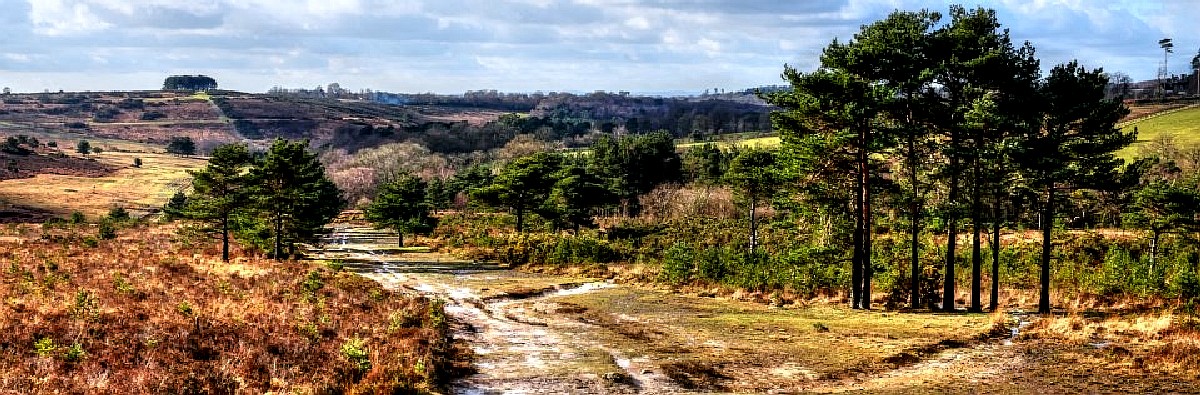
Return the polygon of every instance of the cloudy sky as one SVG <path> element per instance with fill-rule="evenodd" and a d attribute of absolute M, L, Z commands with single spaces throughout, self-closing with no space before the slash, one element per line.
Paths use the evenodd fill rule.
<path fill-rule="evenodd" d="M 168 74 L 205 74 L 215 77 L 223 88 L 260 93 L 274 86 L 309 88 L 334 82 L 353 90 L 368 88 L 385 91 L 459 93 L 480 88 L 509 92 L 623 90 L 638 92 L 699 92 L 710 88 L 737 89 L 781 83 L 779 75 L 785 63 L 811 70 L 822 47 L 835 37 L 848 38 L 863 24 L 876 20 L 896 9 L 946 11 L 948 2 L 925 0 L 432 0 L 0 0 L 0 85 L 17 92 L 155 89 Z M 961 3 L 994 8 L 1017 41 L 1032 41 L 1045 66 L 1077 58 L 1087 66 L 1128 73 L 1136 80 L 1153 78 L 1163 59 L 1157 40 L 1173 37 L 1177 48 L 1169 63 L 1172 73 L 1185 73 L 1200 46 L 1200 0 L 1004 0 L 977 2 Z"/>

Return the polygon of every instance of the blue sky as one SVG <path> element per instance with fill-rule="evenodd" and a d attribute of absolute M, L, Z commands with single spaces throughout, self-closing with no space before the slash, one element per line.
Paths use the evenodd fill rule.
<path fill-rule="evenodd" d="M 950 2 L 926 0 L 509 0 L 443 0 L 421 1 L 335 0 L 0 0 L 0 85 L 19 92 L 144 89 L 157 89 L 168 74 L 208 74 L 226 88 L 259 93 L 273 86 L 310 87 L 336 82 L 351 90 L 366 88 L 396 92 L 460 93 L 467 90 L 494 89 L 510 92 L 567 91 L 699 92 L 710 88 L 737 89 L 780 83 L 779 75 L 785 62 L 805 71 L 813 68 L 820 50 L 835 37 L 848 38 L 860 27 L 897 9 L 946 11 Z M 961 4 L 995 8 L 1016 41 L 1032 41 L 1045 67 L 1077 58 L 1085 65 L 1128 74 L 1136 80 L 1153 78 L 1163 59 L 1157 40 L 1173 37 L 1177 48 L 1169 63 L 1172 73 L 1186 73 L 1200 45 L 1200 0 L 1128 1 L 1080 0 L 999 0 Z"/>

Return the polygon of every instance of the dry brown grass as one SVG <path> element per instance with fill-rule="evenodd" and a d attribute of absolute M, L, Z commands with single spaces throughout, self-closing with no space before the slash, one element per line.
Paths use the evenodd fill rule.
<path fill-rule="evenodd" d="M 667 292 L 622 287 L 599 290 L 586 294 L 558 297 L 549 300 L 571 308 L 558 313 L 604 328 L 610 332 L 604 339 L 607 345 L 633 356 L 646 355 L 652 360 L 663 362 L 664 371 L 678 384 L 691 389 L 739 392 L 756 392 L 808 386 L 817 381 L 827 382 L 873 374 L 912 364 L 944 350 L 970 346 L 992 335 L 996 328 L 1003 328 L 1006 315 L 909 314 L 888 312 L 864 312 L 827 304 L 795 305 L 776 308 L 724 298 L 695 297 Z"/>
<path fill-rule="evenodd" d="M 395 294 L 360 276 L 303 262 L 272 262 L 237 252 L 234 264 L 220 263 L 217 245 L 176 240 L 173 227 L 142 226 L 121 230 L 119 238 L 88 247 L 91 227 L 48 229 L 35 225 L 10 225 L 0 231 L 0 298 L 0 393 L 312 393 L 340 390 L 352 393 L 436 392 L 452 352 L 447 336 L 447 324 L 439 306 L 426 299 Z M 354 364 L 347 346 L 359 341 L 370 366 Z"/>
<path fill-rule="evenodd" d="M 174 192 L 183 189 L 190 184 L 190 176 L 186 171 L 202 168 L 206 163 L 204 159 L 183 157 L 159 153 L 134 153 L 106 151 L 100 154 L 88 155 L 100 162 L 120 167 L 116 172 L 100 178 L 53 174 L 40 174 L 31 178 L 7 180 L 0 182 L 0 198 L 6 202 L 48 211 L 60 215 L 68 215 L 75 211 L 81 211 L 91 219 L 103 215 L 115 205 L 143 212 L 163 206 Z M 141 158 L 144 164 L 139 168 L 131 167 L 135 158 Z"/>
<path fill-rule="evenodd" d="M 1109 361 L 1112 365 L 1132 369 L 1148 369 L 1160 372 L 1193 372 L 1200 367 L 1200 331 L 1195 322 L 1195 318 L 1170 312 L 1122 315 L 1099 313 L 1084 313 L 1074 312 L 1067 315 L 1039 318 L 1023 337 L 1035 339 L 1047 339 L 1066 344 L 1112 350 Z"/>

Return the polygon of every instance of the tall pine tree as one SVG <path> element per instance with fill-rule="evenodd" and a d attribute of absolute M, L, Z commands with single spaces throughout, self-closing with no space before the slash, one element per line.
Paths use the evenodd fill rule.
<path fill-rule="evenodd" d="M 1128 111 L 1120 101 L 1105 99 L 1104 89 L 1109 80 L 1101 70 L 1087 70 L 1074 62 L 1052 68 L 1050 75 L 1039 85 L 1039 99 L 1026 104 L 1041 110 L 1039 128 L 1030 130 L 1028 135 L 1023 137 L 1015 159 L 1021 164 L 1023 173 L 1032 187 L 1041 192 L 1042 244 L 1040 271 L 1039 313 L 1051 312 L 1050 291 L 1050 278 L 1052 251 L 1052 233 L 1061 191 L 1075 187 L 1090 187 L 1114 180 L 1122 161 L 1114 156 L 1114 152 L 1132 143 L 1136 137 L 1134 133 L 1123 132 L 1115 125 Z"/>
<path fill-rule="evenodd" d="M 270 238 L 272 256 L 276 259 L 283 259 L 285 246 L 289 255 L 294 255 L 296 243 L 313 241 L 324 225 L 330 222 L 347 205 L 337 187 L 326 175 L 323 166 L 315 154 L 308 151 L 306 141 L 289 141 L 276 138 L 263 158 L 252 167 L 249 174 L 254 186 L 253 194 L 255 207 L 268 222 L 260 226 Z"/>
<path fill-rule="evenodd" d="M 380 187 L 377 195 L 365 211 L 366 218 L 379 227 L 392 229 L 398 233 L 398 247 L 404 247 L 404 234 L 426 231 L 432 227 L 433 219 L 429 216 L 433 206 L 428 202 L 427 183 L 419 178 L 409 174 L 403 174 L 398 176 L 392 181 Z"/>
<path fill-rule="evenodd" d="M 253 161 L 245 144 L 228 144 L 215 148 L 206 166 L 200 170 L 192 172 L 193 194 L 184 201 L 185 205 L 179 211 L 179 215 L 204 222 L 220 232 L 222 243 L 222 260 L 229 261 L 230 234 L 234 216 L 249 206 L 251 197 L 249 193 L 251 184 L 246 171 Z"/>

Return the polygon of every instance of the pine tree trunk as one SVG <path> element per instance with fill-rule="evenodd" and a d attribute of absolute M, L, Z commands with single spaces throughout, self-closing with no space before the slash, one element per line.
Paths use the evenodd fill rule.
<path fill-rule="evenodd" d="M 1046 314 L 1051 313 L 1050 298 L 1050 265 L 1052 242 L 1052 236 L 1054 212 L 1054 191 L 1053 186 L 1046 187 L 1046 200 L 1042 215 L 1042 246 L 1040 272 L 1040 284 L 1039 313 Z"/>
<path fill-rule="evenodd" d="M 862 224 L 858 217 L 855 220 L 855 230 L 853 236 L 853 249 L 851 277 L 851 307 L 855 309 L 860 308 L 861 288 L 861 284 L 863 240 Z M 856 207 L 860 207 L 861 203 L 861 195 L 856 193 Z"/>
<path fill-rule="evenodd" d="M 870 176 L 866 171 L 868 166 L 865 153 L 861 164 L 863 172 L 863 188 L 862 193 L 864 197 L 861 216 L 863 217 L 863 246 L 862 283 L 861 290 L 862 294 L 860 306 L 864 309 L 871 309 L 871 300 L 872 288 L 871 284 L 873 275 L 872 258 L 872 221 L 870 180 Z"/>
<path fill-rule="evenodd" d="M 989 302 L 989 309 L 994 312 L 998 309 L 998 295 L 1000 279 L 999 271 L 1001 240 L 1000 241 L 1001 224 L 998 214 L 992 223 L 992 239 L 991 243 L 992 255 L 991 280 L 991 292 Z"/>
<path fill-rule="evenodd" d="M 920 247 L 920 216 L 921 207 L 919 197 L 919 193 L 917 169 L 917 156 L 915 150 L 915 137 L 910 133 L 908 138 L 909 158 L 908 158 L 910 170 L 909 176 L 912 193 L 910 205 L 911 221 L 910 225 L 911 249 L 911 291 L 910 300 L 911 308 L 915 309 L 919 307 L 920 297 L 920 280 L 923 275 L 919 261 Z"/>
<path fill-rule="evenodd" d="M 398 239 L 398 247 L 403 249 L 404 245 L 404 238 L 403 233 L 401 230 L 397 229 Z"/>
<path fill-rule="evenodd" d="M 516 208 L 516 229 L 517 233 L 523 233 L 524 208 L 523 204 L 518 204 Z"/>
<path fill-rule="evenodd" d="M 947 214 L 947 247 L 944 278 L 942 301 L 942 309 L 946 311 L 953 311 L 955 307 L 955 275 L 957 236 L 957 204 L 959 192 L 958 180 L 959 176 L 957 152 L 951 154 L 950 160 L 951 172 L 948 198 L 951 208 Z M 956 137 L 952 137 L 952 146 L 957 147 Z"/>
<path fill-rule="evenodd" d="M 865 203 L 866 195 L 862 192 L 867 188 L 865 166 L 866 151 L 865 142 L 865 129 L 860 127 L 858 137 L 859 146 L 856 160 L 858 167 L 858 173 L 856 178 L 855 199 L 855 214 L 854 257 L 852 261 L 852 308 L 858 309 L 864 307 L 863 296 L 864 267 L 868 262 L 866 255 L 866 228 Z"/>
<path fill-rule="evenodd" d="M 1149 269 L 1148 275 L 1152 278 L 1156 278 L 1155 274 L 1156 258 L 1158 254 L 1159 247 L 1159 243 L 1161 232 L 1159 229 L 1151 229 L 1152 235 L 1150 246 Z"/>
<path fill-rule="evenodd" d="M 971 293 L 970 307 L 967 312 L 977 313 L 982 312 L 981 295 L 982 258 L 981 250 L 982 215 L 981 196 L 979 184 L 981 178 L 979 162 L 979 158 L 975 158 L 973 167 L 974 179 L 972 185 L 972 252 Z M 976 148 L 977 154 L 982 148 L 977 144 Z"/>
<path fill-rule="evenodd" d="M 221 222 L 222 234 L 222 258 L 223 262 L 229 262 L 229 243 L 230 245 L 229 236 L 229 221 L 228 216 L 223 217 Z"/>
<path fill-rule="evenodd" d="M 282 214 L 276 214 L 274 232 L 274 259 L 277 261 L 282 260 Z"/>
<path fill-rule="evenodd" d="M 756 249 L 758 243 L 757 236 L 756 200 L 755 196 L 751 193 L 750 200 L 750 208 L 749 212 L 750 226 L 750 230 L 749 251 L 753 253 Z"/>

